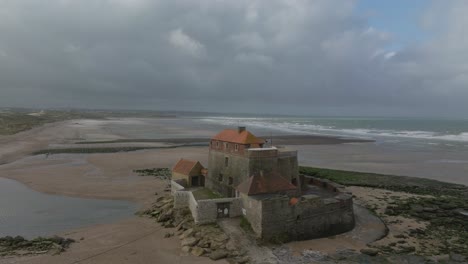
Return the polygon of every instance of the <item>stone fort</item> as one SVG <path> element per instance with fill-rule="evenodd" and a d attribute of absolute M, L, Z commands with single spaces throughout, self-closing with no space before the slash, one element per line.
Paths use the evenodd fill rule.
<path fill-rule="evenodd" d="M 309 239 L 339 234 L 353 229 L 355 223 L 354 219 L 352 195 L 344 191 L 343 187 L 329 181 L 298 174 L 297 151 L 282 147 L 266 146 L 266 140 L 257 137 L 243 127 L 235 129 L 226 129 L 212 138 L 209 143 L 208 169 L 204 167 L 200 162 L 182 159 L 173 167 L 171 184 L 176 208 L 188 207 L 197 224 L 215 223 L 219 218 L 243 216 L 251 225 L 254 232 L 259 238 L 268 239 L 279 238 L 284 241 Z"/>

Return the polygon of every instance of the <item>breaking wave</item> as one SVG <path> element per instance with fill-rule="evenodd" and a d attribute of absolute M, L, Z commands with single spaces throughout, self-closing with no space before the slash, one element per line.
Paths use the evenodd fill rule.
<path fill-rule="evenodd" d="M 243 125 L 256 128 L 260 130 L 264 130 L 295 134 L 316 134 L 349 137 L 356 137 L 369 139 L 380 137 L 407 138 L 446 141 L 451 141 L 468 142 L 468 132 L 464 132 L 457 134 L 443 133 L 430 131 L 404 130 L 373 129 L 363 128 L 340 128 L 336 126 L 330 126 L 315 124 L 311 124 L 312 121 L 295 121 L 292 117 L 292 120 L 285 120 L 285 118 L 274 118 L 236 117 L 218 116 L 216 117 L 206 117 L 201 119 L 202 122 L 215 123 L 221 125 L 234 127 L 233 126 Z"/>

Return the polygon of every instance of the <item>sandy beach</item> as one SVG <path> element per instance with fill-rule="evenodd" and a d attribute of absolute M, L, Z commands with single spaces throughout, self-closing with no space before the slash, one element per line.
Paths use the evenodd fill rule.
<path fill-rule="evenodd" d="M 130 152 L 79 154 L 29 155 L 35 151 L 72 145 L 76 142 L 91 141 L 132 140 L 124 133 L 114 133 L 105 126 L 108 121 L 86 120 L 73 120 L 50 124 L 11 136 L 0 137 L 0 172 L 0 176 L 18 181 L 37 191 L 50 194 L 89 198 L 125 200 L 137 203 L 140 209 L 144 209 L 154 201 L 155 193 L 162 194 L 168 183 L 152 177 L 139 177 L 132 170 L 159 167 L 171 167 L 181 157 L 198 160 L 207 165 L 207 147 L 186 147 L 149 149 Z M 44 255 L 6 258 L 0 259 L 0 263 L 148 263 L 148 259 L 157 260 L 156 263 L 211 263 L 210 259 L 196 257 L 181 251 L 180 243 L 177 238 L 164 238 L 165 231 L 161 230 L 160 225 L 149 219 L 135 216 L 118 222 L 91 226 L 64 232 L 58 235 L 72 238 L 78 241 L 71 249 L 57 256 Z M 357 155 L 358 149 L 372 148 L 373 143 L 363 143 L 341 144 L 340 140 L 327 137 L 296 137 L 289 142 L 292 148 L 298 149 L 301 165 L 312 165 L 399 174 L 416 172 L 408 167 L 398 165 L 399 160 L 386 166 L 366 164 L 357 165 L 363 156 Z M 301 249 L 315 247 L 329 252 L 339 247 L 363 248 L 368 241 L 351 241 L 350 234 L 336 239 L 324 239 L 307 242 L 298 242 L 291 245 L 292 248 Z M 210 138 L 217 131 L 195 126 L 192 137 Z M 171 138 L 173 131 L 177 131 L 177 125 L 165 127 L 163 131 L 157 131 L 158 138 Z M 185 129 L 176 133 L 179 137 L 186 137 L 192 134 Z M 448 178 L 443 180 L 466 183 L 465 178 Z M 279 142 L 289 145 L 287 140 L 278 138 Z M 113 122 L 134 122 L 128 119 Z M 156 146 L 165 146 L 164 142 Z M 382 230 L 383 226 L 374 228 Z M 367 150 L 362 153 L 373 153 Z M 423 176 L 428 174 L 417 174 Z"/>
<path fill-rule="evenodd" d="M 133 169 L 159 167 L 171 167 L 183 152 L 185 156 L 201 160 L 206 159 L 206 150 L 202 148 L 191 148 L 148 150 L 124 153 L 100 154 L 69 154 L 28 156 L 28 154 L 55 144 L 70 144 L 78 139 L 97 140 L 110 140 L 122 137 L 107 134 L 94 125 L 94 121 L 74 120 L 50 124 L 11 136 L 0 138 L 0 172 L 0 176 L 22 182 L 31 188 L 44 193 L 89 198 L 129 200 L 135 202 L 142 208 L 154 201 L 155 193 L 163 193 L 167 183 L 150 177 L 140 177 L 133 173 Z M 165 233 L 158 224 L 151 220 L 136 216 L 114 223 L 94 226 L 68 231 L 59 235 L 75 239 L 78 243 L 74 244 L 72 249 L 58 256 L 43 255 L 0 259 L 0 263 L 147 263 L 148 259 L 158 260 L 158 263 L 211 263 L 209 259 L 195 257 L 180 250 L 180 241 L 175 238 L 163 238 Z"/>

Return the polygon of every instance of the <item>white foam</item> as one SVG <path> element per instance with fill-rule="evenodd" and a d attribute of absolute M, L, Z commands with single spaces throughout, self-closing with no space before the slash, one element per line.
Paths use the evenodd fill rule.
<path fill-rule="evenodd" d="M 380 137 L 399 138 L 408 138 L 434 140 L 449 141 L 455 141 L 468 142 L 468 132 L 463 132 L 459 134 L 445 134 L 428 131 L 404 130 L 388 130 L 376 129 L 358 128 L 342 129 L 331 126 L 327 126 L 312 124 L 306 124 L 295 121 L 282 121 L 281 119 L 269 118 L 258 118 L 252 117 L 246 118 L 230 117 L 225 116 L 221 117 L 207 117 L 200 120 L 204 122 L 215 123 L 227 126 L 237 126 L 241 124 L 245 126 L 280 131 L 288 133 L 301 134 L 318 134 L 338 136 L 350 136 L 369 139 L 370 138 Z"/>

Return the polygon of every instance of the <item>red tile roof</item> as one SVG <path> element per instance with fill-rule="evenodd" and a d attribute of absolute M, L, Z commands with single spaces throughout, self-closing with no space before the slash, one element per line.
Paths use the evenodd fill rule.
<path fill-rule="evenodd" d="M 243 144 L 264 144 L 265 140 L 257 137 L 250 132 L 246 130 L 240 131 L 232 129 L 226 129 L 221 132 L 212 138 L 213 140 L 217 140 L 221 141 L 228 142 Z"/>
<path fill-rule="evenodd" d="M 280 192 L 287 191 L 296 190 L 296 186 L 293 185 L 287 180 L 276 173 L 270 173 L 266 174 L 260 173 L 256 173 L 240 184 L 237 188 L 238 191 L 249 195 L 268 194 L 272 194 Z"/>
<path fill-rule="evenodd" d="M 197 161 L 190 160 L 184 159 L 180 159 L 177 163 L 173 168 L 172 171 L 178 173 L 180 173 L 186 175 L 190 174 L 190 173 L 199 162 Z M 202 167 L 200 163 L 201 168 L 203 168 L 203 165 Z"/>

